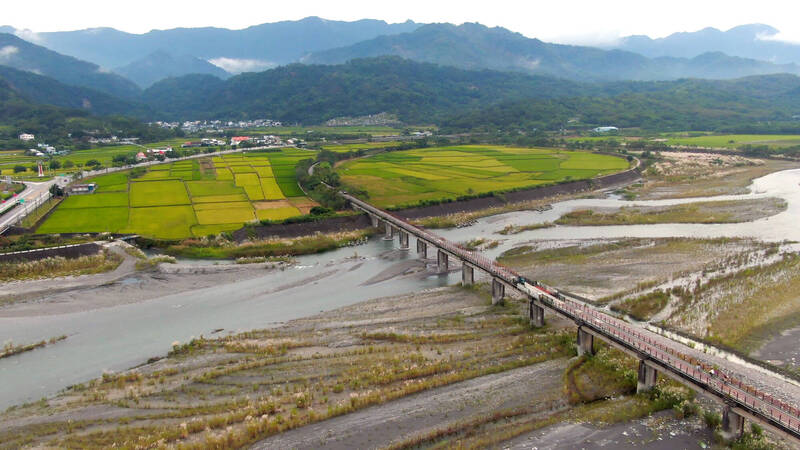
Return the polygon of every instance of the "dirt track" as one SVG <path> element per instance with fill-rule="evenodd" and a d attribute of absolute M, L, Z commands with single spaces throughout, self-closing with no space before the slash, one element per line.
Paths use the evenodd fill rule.
<path fill-rule="evenodd" d="M 565 358 L 478 378 L 417 394 L 379 406 L 366 409 L 280 434 L 255 444 L 252 448 L 257 449 L 289 448 L 294 449 L 333 449 L 376 448 L 415 435 L 421 435 L 452 423 L 490 415 L 500 411 L 525 407 L 546 413 L 565 406 L 561 391 L 563 371 L 569 363 Z"/>

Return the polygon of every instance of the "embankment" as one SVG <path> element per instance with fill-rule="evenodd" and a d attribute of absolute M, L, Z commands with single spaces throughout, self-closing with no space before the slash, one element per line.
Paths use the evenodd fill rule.
<path fill-rule="evenodd" d="M 456 201 L 434 205 L 416 207 L 395 211 L 393 213 L 406 219 L 415 219 L 436 216 L 442 216 L 455 213 L 476 211 L 508 204 L 542 199 L 557 195 L 571 194 L 599 189 L 632 182 L 641 177 L 637 168 L 592 179 L 575 181 L 504 193 L 493 196 Z M 270 225 L 243 228 L 233 233 L 235 239 L 240 242 L 248 239 L 274 237 L 296 237 L 319 232 L 323 233 L 347 231 L 371 227 L 370 219 L 363 215 L 325 219 L 314 222 Z"/>

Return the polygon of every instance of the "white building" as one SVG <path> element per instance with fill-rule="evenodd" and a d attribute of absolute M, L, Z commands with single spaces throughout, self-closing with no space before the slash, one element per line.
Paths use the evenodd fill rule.
<path fill-rule="evenodd" d="M 32 141 L 35 139 L 35 135 L 26 133 L 25 133 L 18 135 L 19 140 L 24 141 Z"/>
<path fill-rule="evenodd" d="M 616 127 L 612 126 L 602 126 L 593 129 L 594 132 L 599 133 L 617 132 L 620 130 Z"/>

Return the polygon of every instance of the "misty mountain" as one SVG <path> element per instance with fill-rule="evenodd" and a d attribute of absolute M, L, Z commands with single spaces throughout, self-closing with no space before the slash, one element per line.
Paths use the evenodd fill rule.
<path fill-rule="evenodd" d="M 652 39 L 646 36 L 636 35 L 624 38 L 614 48 L 635 52 L 652 58 L 665 56 L 687 58 L 692 58 L 701 54 L 711 52 L 722 52 L 729 55 L 783 64 L 794 63 L 800 64 L 800 45 L 774 40 L 779 31 L 767 25 L 755 24 L 737 26 L 724 32 L 714 28 L 707 28 L 694 32 L 682 32 L 672 34 L 664 38 Z"/>
<path fill-rule="evenodd" d="M 0 65 L 48 76 L 65 84 L 89 88 L 125 99 L 131 99 L 137 97 L 140 93 L 139 88 L 132 82 L 119 75 L 107 72 L 96 65 L 68 56 L 62 55 L 56 52 L 40 46 L 32 44 L 11 34 L 4 33 L 0 35 Z"/>
<path fill-rule="evenodd" d="M 705 78 L 732 78 L 750 75 L 781 73 L 800 73 L 800 69 L 793 65 L 781 65 L 729 56 L 721 53 L 703 54 L 690 59 L 673 57 L 651 59 L 633 52 L 546 43 L 499 27 L 489 28 L 479 24 L 466 23 L 460 26 L 445 24 L 425 25 L 412 32 L 380 37 L 345 47 L 314 53 L 302 60 L 309 63 L 335 64 L 358 58 L 395 55 L 414 60 L 470 69 L 485 69 L 525 72 L 587 81 L 676 79 L 688 77 Z"/>
<path fill-rule="evenodd" d="M 143 88 L 145 88 L 162 79 L 190 74 L 208 74 L 222 79 L 227 78 L 231 75 L 222 69 L 204 60 L 188 55 L 182 55 L 176 56 L 164 51 L 157 51 L 126 65 L 113 70 L 133 81 Z"/>
<path fill-rule="evenodd" d="M 124 114 L 131 115 L 144 115 L 149 112 L 145 107 L 119 98 L 106 93 L 83 87 L 68 85 L 62 83 L 52 78 L 0 65 L 0 80 L 4 80 L 4 86 L 12 91 L 21 98 L 36 104 L 43 104 L 85 111 L 89 113 L 100 115 Z"/>
<path fill-rule="evenodd" d="M 167 30 L 155 30 L 142 34 L 132 34 L 109 28 L 98 28 L 75 31 L 36 33 L 37 43 L 58 52 L 92 62 L 108 68 L 123 66 L 161 49 L 176 55 L 182 54 L 191 55 L 208 60 L 222 57 L 227 71 L 238 72 L 237 68 L 261 70 L 272 66 L 296 61 L 307 53 L 351 44 L 378 36 L 406 32 L 416 29 L 419 25 L 410 21 L 398 24 L 391 24 L 378 20 L 361 20 L 352 22 L 332 21 L 312 16 L 298 21 L 287 21 L 262 24 L 239 30 L 209 27 L 203 28 L 178 28 Z"/>

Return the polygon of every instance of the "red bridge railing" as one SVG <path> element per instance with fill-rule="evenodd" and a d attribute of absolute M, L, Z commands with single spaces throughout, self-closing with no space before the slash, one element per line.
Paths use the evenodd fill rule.
<path fill-rule="evenodd" d="M 512 270 L 476 252 L 466 250 L 449 241 L 409 223 L 400 217 L 380 209 L 345 193 L 339 193 L 357 208 L 376 216 L 402 230 L 417 237 L 490 274 L 530 297 L 544 298 L 550 308 L 568 317 L 582 321 L 599 332 L 646 355 L 654 361 L 677 372 L 714 392 L 722 398 L 728 398 L 780 425 L 796 437 L 800 437 L 800 409 L 729 376 L 723 372 L 713 376 L 706 372 L 710 367 L 668 343 L 654 333 L 637 327 L 586 305 L 559 295 L 557 290 L 543 285 L 534 286 L 538 292 L 534 294 L 525 287 L 520 287 L 520 276 Z"/>

